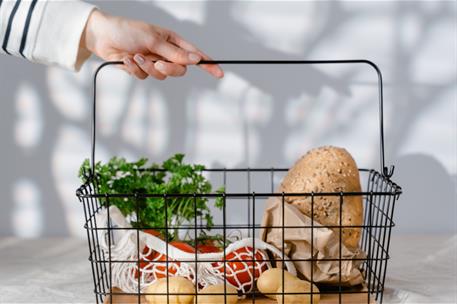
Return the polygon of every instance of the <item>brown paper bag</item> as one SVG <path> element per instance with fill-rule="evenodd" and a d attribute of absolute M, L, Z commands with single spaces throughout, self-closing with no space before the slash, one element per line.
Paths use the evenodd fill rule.
<path fill-rule="evenodd" d="M 260 231 L 260 235 L 261 239 L 282 250 L 284 232 L 284 250 L 291 260 L 299 259 L 310 260 L 314 257 L 315 261 L 300 261 L 294 262 L 298 272 L 306 279 L 311 281 L 311 275 L 314 282 L 332 284 L 339 284 L 339 276 L 340 268 L 339 261 L 319 261 L 322 259 L 339 259 L 339 236 L 329 229 L 314 221 L 313 235 L 311 235 L 311 228 L 265 228 Z M 341 285 L 346 286 L 352 286 L 360 284 L 364 281 L 359 268 L 363 261 L 359 260 L 341 260 Z M 278 227 L 283 225 L 282 220 L 283 213 L 281 199 L 277 197 L 272 197 L 267 200 L 265 212 L 262 222 L 262 226 L 274 226 Z M 303 214 L 294 206 L 284 202 L 284 226 L 311 226 L 311 219 L 307 216 Z M 341 253 L 341 259 L 361 259 L 365 258 L 365 254 L 359 249 L 353 253 L 342 244 Z M 311 254 L 311 236 L 313 236 L 313 251 Z"/>

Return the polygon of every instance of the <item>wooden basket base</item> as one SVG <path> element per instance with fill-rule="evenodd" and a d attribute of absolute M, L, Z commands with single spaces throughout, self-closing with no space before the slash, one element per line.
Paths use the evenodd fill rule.
<path fill-rule="evenodd" d="M 351 294 L 343 294 L 341 302 L 343 304 L 366 304 L 368 300 L 368 297 L 366 293 L 360 293 L 358 294 L 355 293 Z M 109 296 L 105 298 L 104 304 L 138 304 L 138 297 L 130 295 L 114 295 L 111 303 Z M 255 302 L 250 298 L 238 301 L 239 304 L 247 304 L 251 303 L 262 304 L 277 304 L 278 302 L 274 300 L 261 296 L 255 298 Z M 339 294 L 326 294 L 321 296 L 321 301 L 320 299 L 319 304 L 339 304 Z M 143 304 L 147 304 L 147 302 L 143 296 L 142 296 L 139 303 Z M 376 302 L 372 296 L 370 299 L 370 304 L 376 304 Z M 113 290 L 114 293 L 120 293 L 121 291 L 115 287 Z"/>

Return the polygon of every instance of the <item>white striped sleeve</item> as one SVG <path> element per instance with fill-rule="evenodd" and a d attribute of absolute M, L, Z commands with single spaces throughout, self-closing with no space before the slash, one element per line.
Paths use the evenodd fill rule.
<path fill-rule="evenodd" d="M 23 57 L 33 62 L 42 63 L 52 65 L 58 65 L 73 70 L 79 70 L 84 61 L 91 55 L 80 47 L 80 42 L 88 17 L 95 7 L 90 4 L 74 0 L 59 1 L 43 0 L 0 0 L 0 53 Z"/>

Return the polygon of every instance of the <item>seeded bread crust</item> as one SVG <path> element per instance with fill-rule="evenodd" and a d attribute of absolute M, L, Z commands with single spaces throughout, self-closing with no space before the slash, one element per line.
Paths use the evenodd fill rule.
<path fill-rule="evenodd" d="M 345 149 L 331 146 L 326 146 L 311 150 L 299 159 L 284 178 L 280 187 L 280 191 L 288 193 L 305 192 L 313 192 L 317 194 L 314 197 L 313 219 L 323 225 L 327 226 L 340 225 L 340 196 L 319 196 L 317 193 L 322 192 L 360 192 L 361 190 L 359 171 L 353 158 Z M 342 226 L 359 226 L 363 224 L 363 205 L 361 196 L 344 196 L 342 207 Z M 343 244 L 349 249 L 356 249 L 359 245 L 361 234 L 361 228 L 342 228 L 342 234 Z M 311 217 L 311 197 L 294 197 L 290 196 L 285 198 L 286 202 L 293 204 L 304 214 Z M 339 228 L 332 228 L 335 232 L 339 234 Z"/>

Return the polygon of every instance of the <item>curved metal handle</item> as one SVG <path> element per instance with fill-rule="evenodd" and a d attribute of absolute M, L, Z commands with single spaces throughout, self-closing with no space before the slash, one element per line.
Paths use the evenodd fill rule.
<path fill-rule="evenodd" d="M 197 64 L 265 64 L 263 65 L 272 64 L 303 64 L 307 65 L 324 64 L 367 64 L 373 68 L 377 74 L 378 78 L 379 110 L 380 145 L 380 165 L 382 174 L 389 179 L 394 174 L 394 166 L 387 167 L 385 164 L 384 139 L 383 106 L 383 81 L 381 72 L 378 66 L 371 61 L 363 59 L 355 59 L 351 60 L 207 60 L 201 61 Z M 91 174 L 93 175 L 95 171 L 95 154 L 96 132 L 96 87 L 97 77 L 101 69 L 109 65 L 119 65 L 124 63 L 121 61 L 111 61 L 109 62 L 105 62 L 98 67 L 94 75 L 93 84 L 92 134 L 91 169 Z"/>

